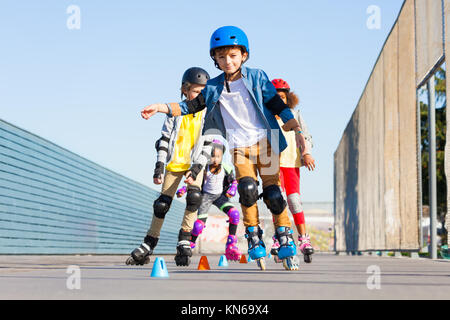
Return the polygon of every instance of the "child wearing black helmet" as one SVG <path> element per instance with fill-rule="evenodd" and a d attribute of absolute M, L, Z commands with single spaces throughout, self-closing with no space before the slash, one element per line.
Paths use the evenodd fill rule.
<path fill-rule="evenodd" d="M 162 184 L 161 194 L 155 201 L 153 205 L 153 215 L 151 224 L 143 243 L 131 253 L 131 256 L 127 259 L 126 264 L 135 264 L 142 265 L 149 262 L 149 258 L 157 244 L 165 216 L 169 210 L 174 196 L 180 182 L 191 165 L 191 159 L 197 157 L 201 151 L 201 145 L 197 143 L 201 136 L 204 123 L 205 111 L 200 111 L 192 114 L 174 117 L 166 117 L 161 133 L 161 138 L 156 142 L 157 158 L 153 179 L 155 184 Z M 192 255 L 190 244 L 191 232 L 201 200 L 201 193 L 202 173 L 200 173 L 195 180 L 188 183 L 187 188 L 186 208 L 178 238 L 177 253 L 175 259 L 177 265 L 188 266 Z M 185 71 L 182 80 L 181 93 L 189 100 L 193 99 L 201 92 L 209 78 L 208 73 L 201 68 L 193 67 Z"/>
<path fill-rule="evenodd" d="M 207 82 L 206 86 L 195 99 L 176 103 L 148 105 L 141 112 L 141 117 L 148 119 L 156 113 L 161 112 L 175 116 L 193 113 L 206 109 L 207 114 L 204 130 L 205 136 L 211 128 L 227 139 L 238 179 L 238 189 L 248 245 L 248 253 L 261 269 L 265 269 L 266 248 L 262 238 L 262 230 L 259 225 L 259 216 L 257 202 L 259 197 L 258 186 L 258 173 L 263 183 L 263 199 L 272 214 L 277 238 L 280 244 L 278 254 L 286 270 L 298 270 L 296 247 L 286 206 L 280 189 L 279 160 L 280 152 L 286 148 L 287 144 L 275 116 L 278 115 L 284 123 L 283 128 L 288 131 L 294 130 L 296 142 L 300 146 L 304 141 L 300 126 L 289 108 L 281 99 L 272 83 L 262 70 L 249 68 L 242 65 L 248 60 L 250 51 L 246 34 L 239 28 L 232 26 L 218 28 L 212 35 L 210 42 L 210 54 L 215 64 L 223 73 Z M 191 178 L 195 179 L 207 162 L 210 146 L 205 145 L 204 151 L 191 167 Z"/>

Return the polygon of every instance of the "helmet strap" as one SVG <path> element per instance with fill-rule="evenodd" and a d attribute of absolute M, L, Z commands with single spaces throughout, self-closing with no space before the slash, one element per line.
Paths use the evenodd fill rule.
<path fill-rule="evenodd" d="M 228 81 L 228 79 L 232 78 L 233 76 L 240 72 L 241 72 L 241 66 L 240 68 L 230 75 L 229 74 L 225 74 L 225 84 L 227 91 L 227 92 L 231 92 Z"/>

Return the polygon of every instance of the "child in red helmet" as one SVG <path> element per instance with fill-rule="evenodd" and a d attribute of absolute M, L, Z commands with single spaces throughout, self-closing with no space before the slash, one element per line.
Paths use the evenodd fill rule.
<path fill-rule="evenodd" d="M 299 110 L 293 110 L 298 104 L 299 100 L 296 94 L 290 90 L 288 83 L 282 79 L 274 79 L 272 82 L 281 98 L 291 109 L 295 117 L 300 124 L 302 133 L 306 144 L 300 148 L 296 148 L 295 139 L 290 132 L 283 132 L 288 143 L 288 147 L 281 153 L 280 160 L 280 176 L 282 189 L 286 192 L 289 209 L 293 215 L 295 224 L 299 235 L 299 247 L 304 256 L 304 261 L 308 263 L 312 261 L 311 255 L 315 252 L 310 242 L 310 238 L 306 231 L 305 219 L 300 196 L 300 167 L 305 165 L 310 171 L 315 169 L 315 159 L 311 156 L 312 138 L 304 121 Z M 272 252 L 277 263 L 277 255 L 278 241 L 274 238 L 274 244 L 272 248 Z"/>

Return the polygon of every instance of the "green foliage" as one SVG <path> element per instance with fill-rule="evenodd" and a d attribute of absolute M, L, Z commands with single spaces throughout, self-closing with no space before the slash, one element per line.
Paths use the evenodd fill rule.
<path fill-rule="evenodd" d="M 435 75 L 436 103 L 436 164 L 437 186 L 437 197 L 438 217 L 441 222 L 447 210 L 447 189 L 444 164 L 445 156 L 446 130 L 446 88 L 445 71 L 443 68 L 439 68 Z M 428 120 L 428 104 L 421 101 L 420 104 L 421 138 L 422 152 L 422 182 L 423 202 L 424 206 L 429 204 L 429 174 L 428 170 L 429 158 Z"/>

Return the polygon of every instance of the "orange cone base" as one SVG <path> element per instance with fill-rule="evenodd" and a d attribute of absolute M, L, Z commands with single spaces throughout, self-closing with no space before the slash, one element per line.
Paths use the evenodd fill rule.
<path fill-rule="evenodd" d="M 210 268 L 208 260 L 206 256 L 202 256 L 199 262 L 198 269 L 199 270 L 210 270 Z"/>

